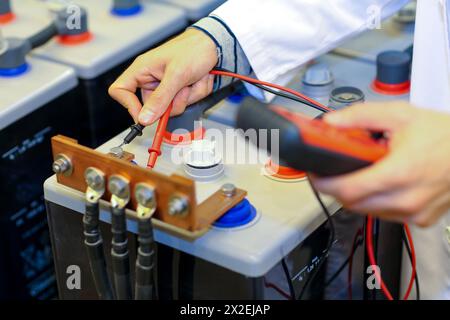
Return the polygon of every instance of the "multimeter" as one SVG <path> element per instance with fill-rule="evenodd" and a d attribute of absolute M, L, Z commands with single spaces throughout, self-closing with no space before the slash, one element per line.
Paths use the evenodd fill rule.
<path fill-rule="evenodd" d="M 332 126 L 317 118 L 312 119 L 290 111 L 278 106 L 268 105 L 248 96 L 244 101 L 238 113 L 237 120 L 237 127 L 244 130 L 253 129 L 279 130 L 277 135 L 268 134 L 263 136 L 269 140 L 264 142 L 264 146 L 267 146 L 269 152 L 276 154 L 275 150 L 270 149 L 278 146 L 278 152 L 280 159 L 294 169 L 310 172 L 322 176 L 333 176 L 348 173 L 368 166 L 379 160 L 387 154 L 388 150 L 386 140 L 374 138 L 373 133 L 368 130 L 339 128 Z M 278 136 L 280 141 L 270 141 L 274 136 Z"/>

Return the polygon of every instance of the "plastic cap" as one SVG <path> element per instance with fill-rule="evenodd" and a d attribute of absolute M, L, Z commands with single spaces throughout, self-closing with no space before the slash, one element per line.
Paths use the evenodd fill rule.
<path fill-rule="evenodd" d="M 404 83 L 410 80 L 410 71 L 412 59 L 410 54 L 406 52 L 400 51 L 387 51 L 379 54 L 377 58 L 377 72 L 376 81 L 386 84 L 399 84 Z"/>
<path fill-rule="evenodd" d="M 256 210 L 250 203 L 247 199 L 245 199 L 231 209 L 215 222 L 214 225 L 215 227 L 226 228 L 233 228 L 242 226 L 247 224 L 254 220 L 256 216 Z"/>

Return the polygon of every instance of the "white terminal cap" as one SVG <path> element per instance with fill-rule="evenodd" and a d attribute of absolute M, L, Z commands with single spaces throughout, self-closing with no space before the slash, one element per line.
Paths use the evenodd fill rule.
<path fill-rule="evenodd" d="M 221 157 L 216 153 L 215 146 L 215 142 L 210 140 L 203 139 L 201 140 L 193 140 L 184 158 L 186 164 L 193 167 L 201 168 L 206 167 L 210 167 L 216 165 L 222 161 Z"/>
<path fill-rule="evenodd" d="M 204 139 L 202 140 L 194 140 L 187 151 L 184 157 L 184 168 L 186 173 L 192 178 L 197 181 L 203 181 L 205 182 L 217 179 L 223 175 L 224 171 L 224 167 L 221 156 L 216 151 L 216 145 L 214 141 Z"/>

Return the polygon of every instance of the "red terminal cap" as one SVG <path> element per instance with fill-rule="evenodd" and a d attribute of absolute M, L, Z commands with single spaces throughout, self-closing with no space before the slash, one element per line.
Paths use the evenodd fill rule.
<path fill-rule="evenodd" d="M 376 92 L 385 95 L 403 95 L 409 93 L 411 85 L 411 81 L 407 81 L 399 84 L 389 84 L 383 83 L 375 79 L 372 83 L 371 88 Z"/>
<path fill-rule="evenodd" d="M 0 24 L 6 24 L 12 22 L 16 17 L 14 13 L 10 12 L 5 14 L 0 15 Z"/>
<path fill-rule="evenodd" d="M 172 145 L 180 145 L 187 144 L 194 140 L 200 140 L 204 138 L 205 132 L 205 128 L 201 127 L 199 127 L 193 131 L 185 134 L 177 134 L 166 131 L 164 134 L 163 142 Z"/>
<path fill-rule="evenodd" d="M 88 32 L 84 32 L 84 33 L 72 35 L 61 35 L 57 36 L 57 39 L 60 44 L 68 46 L 73 46 L 81 44 L 90 41 L 93 37 L 92 33 Z"/>
<path fill-rule="evenodd" d="M 265 165 L 266 169 L 270 174 L 272 176 L 276 178 L 288 180 L 293 180 L 302 179 L 307 177 L 307 173 L 303 171 L 298 170 L 288 167 L 279 165 L 275 163 L 270 159 Z"/>

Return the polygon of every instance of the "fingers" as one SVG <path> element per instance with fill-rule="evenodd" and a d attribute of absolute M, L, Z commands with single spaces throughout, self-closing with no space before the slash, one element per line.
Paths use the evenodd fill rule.
<path fill-rule="evenodd" d="M 412 187 L 405 190 L 403 189 L 399 189 L 394 191 L 384 192 L 370 196 L 369 197 L 348 206 L 349 209 L 355 211 L 368 214 L 379 212 L 389 212 L 400 217 L 407 217 L 418 213 L 419 212 L 423 211 L 436 196 L 437 191 L 432 188 L 426 188 L 428 187 L 420 188 Z"/>
<path fill-rule="evenodd" d="M 152 86 L 154 86 L 154 81 L 156 80 L 153 76 L 144 74 L 141 72 L 142 68 L 140 60 L 136 59 L 124 73 L 109 87 L 108 92 L 111 97 L 127 109 L 133 118 L 135 122 L 138 122 L 138 116 L 142 107 L 141 103 L 136 95 L 136 92 L 139 87 L 143 87 L 148 89 Z"/>
<path fill-rule="evenodd" d="M 108 91 L 110 96 L 119 103 L 126 108 L 137 124 L 138 118 L 142 105 L 138 98 L 133 91 L 126 88 L 121 87 L 115 83 L 110 87 Z"/>
<path fill-rule="evenodd" d="M 335 197 L 344 204 L 349 205 L 359 201 L 371 195 L 382 192 L 387 191 L 401 187 L 407 184 L 409 180 L 409 176 L 401 172 L 402 162 L 398 166 L 398 161 L 393 157 L 389 157 L 368 167 L 355 172 L 335 177 L 326 178 L 312 177 L 313 183 L 320 192 L 331 195 Z"/>
<path fill-rule="evenodd" d="M 192 88 L 190 87 L 184 87 L 184 88 L 180 90 L 178 94 L 175 97 L 173 101 L 174 102 L 173 107 L 171 114 L 173 116 L 175 116 L 183 113 L 186 108 Z"/>
<path fill-rule="evenodd" d="M 194 104 L 195 103 L 203 99 L 212 93 L 213 88 L 214 76 L 208 74 L 199 81 L 192 86 L 192 90 L 190 96 L 189 95 L 188 105 Z"/>
<path fill-rule="evenodd" d="M 405 123 L 406 123 L 410 116 L 408 111 L 409 105 L 403 102 L 392 102 L 388 103 L 370 103 L 355 105 L 339 111 L 328 113 L 325 115 L 324 120 L 330 124 L 342 127 L 348 127 L 368 129 L 368 130 L 391 131 L 397 129 Z"/>
<path fill-rule="evenodd" d="M 187 106 L 191 105 L 199 101 L 208 96 L 212 92 L 213 88 L 214 76 L 207 75 L 199 81 L 193 84 L 192 86 L 181 89 L 175 97 L 174 102 L 173 109 L 171 115 L 174 116 L 183 113 Z"/>
<path fill-rule="evenodd" d="M 180 90 L 187 85 L 185 75 L 181 72 L 177 70 L 170 70 L 168 67 L 163 78 L 158 86 L 148 98 L 139 114 L 139 122 L 143 125 L 149 125 L 159 119 L 164 112 Z"/>
<path fill-rule="evenodd" d="M 444 194 L 438 198 L 427 206 L 427 208 L 421 212 L 415 215 L 411 218 L 411 222 L 421 227 L 428 227 L 434 224 L 438 221 L 440 217 L 448 211 L 450 207 L 450 197 L 448 194 Z"/>

